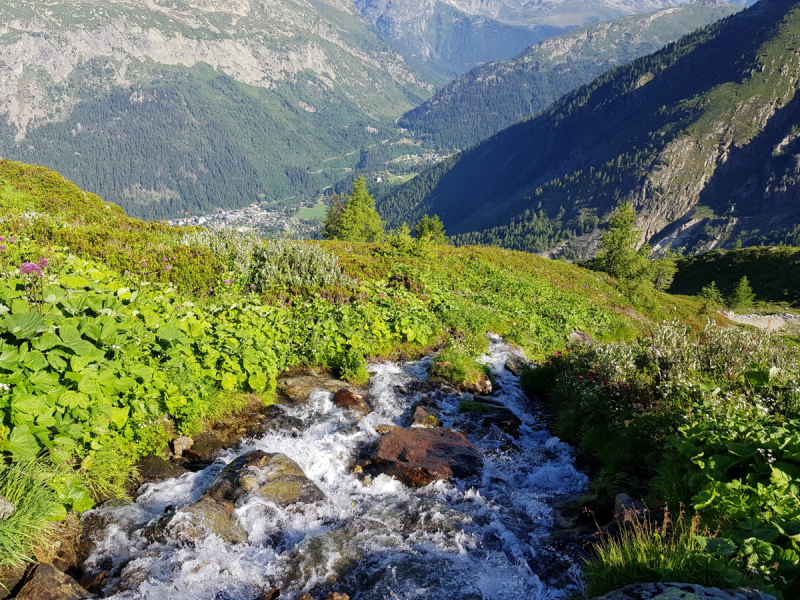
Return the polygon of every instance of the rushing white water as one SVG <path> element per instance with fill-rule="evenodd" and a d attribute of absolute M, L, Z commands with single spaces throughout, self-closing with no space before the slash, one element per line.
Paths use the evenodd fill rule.
<path fill-rule="evenodd" d="M 555 550 L 542 546 L 552 527 L 552 510 L 547 502 L 585 489 L 587 478 L 575 469 L 569 447 L 550 435 L 533 414 L 516 376 L 503 367 L 512 348 L 492 336 L 490 352 L 482 359 L 493 368 L 495 397 L 524 421 L 517 441 L 495 427 L 468 435 L 485 459 L 482 473 L 473 479 L 434 483 L 414 490 L 383 474 L 365 485 L 349 468 L 363 445 L 379 437 L 374 428 L 381 424 L 405 425 L 412 405 L 422 397 L 413 391 L 415 380 L 426 380 L 430 359 L 402 364 L 382 363 L 371 366 L 370 399 L 375 410 L 358 422 L 351 412 L 334 406 L 329 392 L 315 391 L 306 404 L 284 407 L 287 413 L 303 421 L 302 431 L 283 431 L 244 441 L 240 448 L 224 453 L 205 470 L 156 484 L 147 484 L 133 505 L 95 509 L 107 522 L 100 545 L 88 561 L 89 571 L 112 567 L 107 593 L 117 590 L 113 598 L 251 600 L 264 588 L 282 587 L 281 598 L 293 599 L 309 590 L 324 598 L 327 591 L 342 591 L 359 600 L 402 599 L 466 600 L 518 598 L 544 599 L 564 597 L 580 583 L 575 567 L 554 575 L 542 576 L 545 554 Z M 142 526 L 161 515 L 168 506 L 181 507 L 198 499 L 224 465 L 245 452 L 257 449 L 285 454 L 297 462 L 328 498 L 315 504 L 281 508 L 253 496 L 235 510 L 249 537 L 249 544 L 227 545 L 212 534 L 195 547 L 176 542 L 150 543 L 141 535 Z M 440 390 L 425 395 L 439 403 L 443 425 L 469 430 L 469 416 L 457 412 L 462 395 Z"/>

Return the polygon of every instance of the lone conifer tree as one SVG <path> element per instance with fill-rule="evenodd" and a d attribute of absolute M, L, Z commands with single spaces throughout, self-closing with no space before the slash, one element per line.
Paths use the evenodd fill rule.
<path fill-rule="evenodd" d="M 648 278 L 650 267 L 648 259 L 651 249 L 650 244 L 645 244 L 637 250 L 636 246 L 640 239 L 640 231 L 635 227 L 636 213 L 632 206 L 627 203 L 619 207 L 610 219 L 608 229 L 601 235 L 600 250 L 593 262 L 597 269 L 605 271 L 622 282 L 633 284 Z"/>
<path fill-rule="evenodd" d="M 752 306 L 755 296 L 746 276 L 743 276 L 736 285 L 728 299 L 729 306 L 733 308 L 747 308 Z"/>
<path fill-rule="evenodd" d="M 345 198 L 340 196 L 333 201 L 329 207 L 320 231 L 325 239 L 356 242 L 369 242 L 378 240 L 384 233 L 384 224 L 376 210 L 373 197 L 367 191 L 365 178 L 362 176 L 354 181 L 351 193 Z"/>
<path fill-rule="evenodd" d="M 443 224 L 437 214 L 431 217 L 426 213 L 418 223 L 415 229 L 415 235 L 417 239 L 443 244 L 448 242 Z"/>

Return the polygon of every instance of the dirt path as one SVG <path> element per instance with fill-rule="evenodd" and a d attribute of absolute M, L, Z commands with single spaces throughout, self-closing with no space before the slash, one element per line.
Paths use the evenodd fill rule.
<path fill-rule="evenodd" d="M 777 315 L 736 314 L 732 311 L 728 312 L 723 311 L 727 318 L 736 323 L 754 326 L 769 331 L 775 331 L 800 325 L 800 317 L 791 314 Z"/>

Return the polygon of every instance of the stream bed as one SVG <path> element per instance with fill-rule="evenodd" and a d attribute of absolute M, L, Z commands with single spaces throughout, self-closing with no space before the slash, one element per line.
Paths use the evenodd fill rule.
<path fill-rule="evenodd" d="M 430 358 L 400 364 L 385 362 L 370 365 L 369 401 L 374 409 L 363 417 L 333 404 L 331 391 L 315 390 L 305 403 L 283 405 L 287 426 L 255 439 L 244 439 L 238 449 L 223 451 L 209 467 L 165 482 L 146 484 L 133 504 L 97 508 L 86 515 L 103 525 L 86 566 L 87 572 L 110 571 L 103 595 L 119 599 L 254 600 L 266 589 L 281 588 L 280 598 L 293 600 L 309 590 L 318 599 L 333 591 L 348 593 L 353 600 L 405 599 L 456 600 L 564 598 L 581 586 L 578 568 L 547 543 L 554 521 L 553 505 L 584 492 L 588 478 L 575 468 L 570 447 L 551 435 L 520 387 L 518 378 L 504 365 L 518 352 L 492 335 L 489 352 L 481 359 L 492 367 L 494 386 L 492 400 L 513 412 L 522 423 L 512 435 L 485 421 L 487 414 L 458 412 L 464 396 L 448 386 L 427 384 Z M 210 533 L 190 543 L 180 539 L 151 539 L 146 528 L 165 514 L 197 501 L 225 466 L 242 454 L 255 450 L 286 454 L 325 495 L 324 500 L 281 507 L 254 495 L 236 503 L 235 516 L 248 536 L 245 543 L 231 544 Z M 412 488 L 385 474 L 365 478 L 351 468 L 364 447 L 379 438 L 381 426 L 406 426 L 413 407 L 424 397 L 436 407 L 442 426 L 464 431 L 484 460 L 479 475 Z"/>

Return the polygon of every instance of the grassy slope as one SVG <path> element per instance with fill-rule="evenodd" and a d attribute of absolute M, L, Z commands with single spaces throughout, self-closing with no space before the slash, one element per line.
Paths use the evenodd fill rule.
<path fill-rule="evenodd" d="M 714 281 L 723 294 L 728 294 L 743 276 L 747 277 L 756 295 L 756 300 L 766 302 L 784 302 L 794 307 L 800 303 L 800 249 L 785 247 L 755 247 L 729 251 L 714 251 L 697 256 L 688 257 L 679 261 L 679 269 L 670 289 L 670 293 L 695 295 L 705 286 Z"/>
<path fill-rule="evenodd" d="M 222 259 L 207 248 L 179 245 L 184 231 L 125 217 L 121 210 L 46 169 L 0 160 L 0 233 L 9 245 L 0 262 L 0 381 L 14 391 L 0 389 L 0 448 L 6 462 L 21 464 L 39 454 L 42 465 L 33 470 L 46 484 L 31 501 L 56 508 L 80 510 L 121 493 L 135 457 L 160 449 L 173 432 L 195 433 L 211 414 L 217 414 L 229 393 L 269 394 L 280 371 L 297 363 L 324 364 L 342 376 L 364 377 L 367 356 L 416 356 L 442 346 L 470 361 L 486 348 L 486 331 L 498 332 L 538 357 L 564 346 L 569 334 L 579 328 L 602 340 L 633 336 L 653 321 L 668 317 L 703 326 L 697 302 L 644 289 L 629 297 L 607 276 L 531 255 L 494 248 L 434 246 L 421 255 L 393 256 L 388 245 L 327 243 L 319 250 L 337 255 L 350 283 L 326 288 L 278 288 L 255 295 L 234 260 Z M 41 303 L 29 304 L 17 265 L 48 257 Z M 11 519 L 0 523 L 0 566 L 13 563 L 30 551 L 30 544 L 11 531 L 21 524 Z M 20 511 L 36 522 L 24 527 L 40 528 L 49 511 Z"/>

